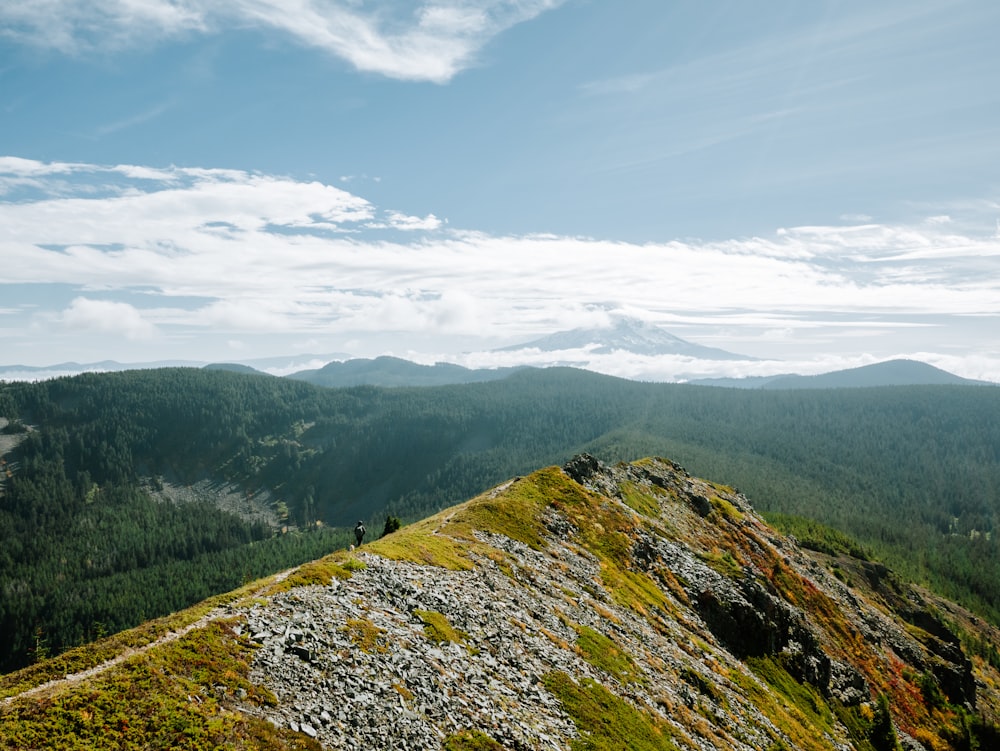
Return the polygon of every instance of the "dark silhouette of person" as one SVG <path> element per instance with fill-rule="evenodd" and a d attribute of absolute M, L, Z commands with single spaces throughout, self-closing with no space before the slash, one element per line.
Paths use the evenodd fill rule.
<path fill-rule="evenodd" d="M 358 546 L 360 546 L 365 535 L 366 529 L 362 521 L 359 520 L 354 528 L 354 532 Z"/>

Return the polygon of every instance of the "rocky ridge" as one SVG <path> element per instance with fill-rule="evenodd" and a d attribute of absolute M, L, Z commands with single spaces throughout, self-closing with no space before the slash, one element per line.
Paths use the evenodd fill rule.
<path fill-rule="evenodd" d="M 294 589 L 248 611 L 245 632 L 260 647 L 251 676 L 278 696 L 278 706 L 262 712 L 270 721 L 307 734 L 329 748 L 436 748 L 459 730 L 476 729 L 507 748 L 569 748 L 581 731 L 546 685 L 546 677 L 561 672 L 577 683 L 593 680 L 664 724 L 678 747 L 756 749 L 803 741 L 795 733 L 816 731 L 786 707 L 781 718 L 770 717 L 756 693 L 774 693 L 769 671 L 783 672 L 846 715 L 874 716 L 878 694 L 892 693 L 892 681 L 906 669 L 913 682 L 934 680 L 954 703 L 973 713 L 978 699 L 971 663 L 953 636 L 923 642 L 891 610 L 844 584 L 812 557 L 765 525 L 738 492 L 688 476 L 680 466 L 661 460 L 610 468 L 582 455 L 559 472 L 605 509 L 608 536 L 621 535 L 628 546 L 623 560 L 610 562 L 593 550 L 568 504 L 550 503 L 542 508 L 543 542 L 535 547 L 499 533 L 473 529 L 472 569 L 456 570 L 383 557 L 377 545 L 354 554 L 359 564 L 348 580 L 333 579 L 328 586 Z M 606 572 L 611 567 L 658 582 L 662 600 L 651 609 L 637 601 L 631 608 Z M 850 748 L 863 741 L 831 713 L 819 736 L 809 739 L 815 748 Z M 899 734 L 914 750 L 933 735 L 922 726 L 919 711 L 907 707 L 909 715 L 896 718 Z M 588 639 L 623 657 L 611 668 L 586 646 Z M 449 638 L 428 628 L 429 614 L 436 614 L 454 630 Z M 913 599 L 905 599 L 941 632 L 949 629 Z M 436 520 L 432 535 L 447 537 L 454 515 Z M 643 514 L 626 504 L 629 495 L 636 505 L 656 502 Z M 501 498 L 528 477 L 495 490 Z M 773 581 L 788 579 L 785 592 Z M 589 515 L 583 523 L 603 524 Z M 359 632 L 374 638 L 362 644 Z"/>
<path fill-rule="evenodd" d="M 481 496 L 352 551 L 342 550 L 229 607 L 224 622 L 227 644 L 247 657 L 247 683 L 202 681 L 201 697 L 186 701 L 263 722 L 277 733 L 274 745 L 232 745 L 236 748 L 467 749 L 673 748 L 678 749 L 906 749 L 990 748 L 1000 715 L 998 662 L 969 651 L 967 644 L 1000 644 L 1000 633 L 951 604 L 902 583 L 876 562 L 813 553 L 766 525 L 738 490 L 696 478 L 668 459 L 652 459 L 609 467 L 584 454 L 567 464 L 510 481 Z"/>

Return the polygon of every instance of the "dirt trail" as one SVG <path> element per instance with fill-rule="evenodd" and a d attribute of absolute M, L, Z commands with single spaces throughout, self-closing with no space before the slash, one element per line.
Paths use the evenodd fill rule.
<path fill-rule="evenodd" d="M 25 690 L 17 694 L 0 700 L 0 707 L 6 706 L 18 699 L 27 698 L 76 684 L 101 674 L 130 658 L 162 645 L 176 640 L 196 629 L 205 627 L 209 623 L 232 613 L 231 606 L 225 605 L 214 609 L 197 620 L 183 627 L 165 634 L 153 641 L 140 647 L 128 648 L 114 657 L 100 664 L 86 670 L 51 680 L 45 683 Z M 258 592 L 288 577 L 296 568 L 292 568 L 278 574 L 268 581 Z"/>

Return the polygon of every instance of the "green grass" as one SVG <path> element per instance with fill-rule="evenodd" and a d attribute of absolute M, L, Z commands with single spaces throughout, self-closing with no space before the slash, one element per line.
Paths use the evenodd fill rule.
<path fill-rule="evenodd" d="M 713 510 L 717 512 L 724 518 L 736 524 L 740 523 L 744 517 L 743 513 L 736 508 L 736 506 L 729 501 L 717 495 L 712 495 L 709 500 Z"/>
<path fill-rule="evenodd" d="M 463 730 L 446 738 L 443 745 L 444 751 L 506 751 L 505 747 L 483 732 L 476 730 Z"/>
<path fill-rule="evenodd" d="M 765 686 L 739 671 L 731 670 L 730 679 L 760 711 L 766 715 L 782 733 L 781 737 L 772 736 L 772 740 L 779 748 L 782 743 L 801 750 L 823 749 L 827 751 L 835 747 L 824 735 L 833 729 L 833 714 L 823 698 L 813 687 L 797 682 L 774 657 L 749 658 L 746 664 Z"/>
<path fill-rule="evenodd" d="M 349 579 L 354 572 L 365 568 L 364 562 L 354 557 L 350 557 L 343 551 L 339 551 L 312 562 L 302 565 L 282 581 L 273 586 L 269 591 L 271 593 L 289 590 L 296 587 L 316 585 L 321 586 L 328 586 L 334 578 L 343 580 Z"/>
<path fill-rule="evenodd" d="M 779 660 L 773 657 L 748 658 L 747 664 L 753 672 L 779 694 L 789 700 L 790 704 L 805 717 L 809 725 L 815 728 L 828 731 L 832 728 L 833 718 L 831 711 L 823 698 L 816 689 L 807 684 L 796 681 L 781 664 Z"/>
<path fill-rule="evenodd" d="M 231 711 L 235 695 L 257 705 L 274 705 L 274 696 L 248 682 L 251 645 L 236 638 L 228 623 L 215 622 L 177 640 L 133 658 L 82 685 L 15 702 L 0 711 L 0 749 L 60 749 L 64 751 L 102 751 L 106 749 L 175 749 L 179 751 L 240 750 L 283 751 L 299 750 L 320 751 L 320 746 L 306 736 L 278 729 L 266 721 Z"/>
<path fill-rule="evenodd" d="M 873 557 L 861 544 L 848 535 L 814 520 L 793 515 L 778 513 L 765 513 L 764 517 L 768 523 L 786 535 L 793 535 L 801 546 L 833 556 L 844 555 L 863 560 L 869 560 Z"/>
<path fill-rule="evenodd" d="M 735 579 L 741 577 L 743 573 L 743 568 L 729 550 L 723 550 L 715 549 L 704 554 L 698 556 L 709 566 L 720 574 L 728 578 Z"/>
<path fill-rule="evenodd" d="M 93 643 L 71 649 L 57 656 L 0 677 L 0 698 L 10 697 L 64 676 L 88 670 L 112 659 L 128 650 L 141 648 L 154 642 L 162 636 L 190 625 L 217 607 L 253 596 L 274 580 L 273 576 L 246 585 L 236 590 L 207 599 L 193 606 L 164 617 L 155 619 L 135 628 L 123 631 Z"/>
<path fill-rule="evenodd" d="M 557 697 L 576 726 L 580 737 L 571 741 L 572 751 L 676 751 L 677 747 L 672 739 L 670 726 L 663 720 L 647 712 L 638 710 L 632 705 L 592 680 L 585 679 L 577 683 L 565 673 L 555 672 L 544 676 L 545 687 Z"/>
<path fill-rule="evenodd" d="M 368 653 L 386 653 L 390 649 L 385 630 L 378 627 L 371 621 L 365 618 L 352 618 L 347 620 L 345 625 L 342 629 L 355 646 Z"/>
<path fill-rule="evenodd" d="M 474 565 L 469 556 L 470 549 L 474 547 L 476 543 L 451 536 L 452 530 L 448 530 L 449 534 L 434 532 L 428 520 L 423 520 L 407 527 L 406 533 L 389 535 L 365 546 L 366 550 L 392 560 L 401 560 L 453 570 L 470 570 Z"/>
<path fill-rule="evenodd" d="M 438 643 L 457 643 L 465 641 L 465 635 L 453 627 L 444 615 L 439 612 L 422 610 L 417 609 L 412 612 L 424 623 L 424 632 L 429 640 Z"/>
<path fill-rule="evenodd" d="M 569 501 L 583 489 L 568 479 L 558 467 L 547 467 L 511 483 L 494 497 L 489 493 L 475 499 L 456 514 L 456 523 L 462 523 L 472 528 L 501 534 L 523 543 L 536 550 L 541 550 L 545 544 L 545 528 L 541 521 L 541 513 L 547 506 Z"/>
<path fill-rule="evenodd" d="M 648 517 L 657 518 L 660 514 L 660 507 L 658 502 L 652 493 L 648 492 L 634 482 L 627 481 L 622 483 L 620 488 L 623 502 L 638 513 Z"/>
<path fill-rule="evenodd" d="M 613 676 L 623 683 L 642 683 L 645 679 L 641 669 L 628 654 L 621 649 L 611 638 L 585 625 L 573 625 L 578 635 L 576 646 L 583 657 L 592 665 Z"/>
<path fill-rule="evenodd" d="M 670 611 L 670 603 L 662 591 L 649 576 L 631 570 L 633 537 L 640 523 L 635 516 L 616 502 L 588 490 L 572 480 L 555 466 L 532 474 L 519 483 L 532 487 L 521 490 L 539 497 L 538 504 L 547 501 L 552 508 L 566 516 L 576 529 L 574 540 L 599 559 L 601 566 L 601 582 L 618 605 L 640 613 L 656 627 L 658 614 Z M 539 505 L 534 524 L 541 529 L 540 511 L 545 505 Z"/>

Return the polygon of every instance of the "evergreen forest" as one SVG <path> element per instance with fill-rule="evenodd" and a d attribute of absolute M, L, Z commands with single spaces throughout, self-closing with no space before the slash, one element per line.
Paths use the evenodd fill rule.
<path fill-rule="evenodd" d="M 1000 547 L 996 536 L 1000 506 L 1000 389 L 987 386 L 915 386 L 793 391 L 756 391 L 677 384 L 638 383 L 571 369 L 523 370 L 491 382 L 417 388 L 323 388 L 299 381 L 220 369 L 173 368 L 84 375 L 41 382 L 0 384 L 0 671 L 15 669 L 38 658 L 124 628 L 349 544 L 348 527 L 361 518 L 370 530 L 381 530 L 388 516 L 409 522 L 468 498 L 505 479 L 588 452 L 609 463 L 658 454 L 683 464 L 693 474 L 739 487 L 762 512 L 787 528 L 806 530 L 815 544 L 826 527 L 848 536 L 893 568 L 1000 623 Z M 173 503 L 155 492 L 165 485 L 184 487 L 206 480 L 237 486 L 250 497 L 266 498 L 278 525 L 242 516 L 208 501 Z"/>

